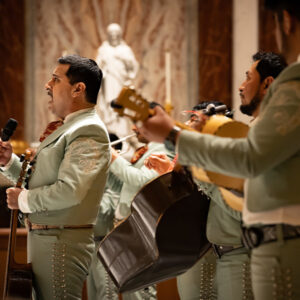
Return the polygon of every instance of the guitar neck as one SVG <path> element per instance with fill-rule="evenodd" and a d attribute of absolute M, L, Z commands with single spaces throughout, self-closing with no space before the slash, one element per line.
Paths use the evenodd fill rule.
<path fill-rule="evenodd" d="M 16 239 L 17 232 L 18 218 L 18 211 L 19 210 L 15 209 L 11 211 L 10 230 L 8 241 L 7 260 L 4 281 L 4 298 L 2 299 L 6 299 L 6 295 L 8 286 L 8 276 L 9 270 L 21 265 L 16 263 L 15 259 Z M 19 177 L 16 186 L 17 188 L 21 188 L 24 180 L 25 178 L 27 167 L 29 163 L 31 153 L 30 151 L 26 151 L 22 165 Z"/>
<path fill-rule="evenodd" d="M 18 215 L 18 210 L 12 210 L 11 212 L 10 231 L 8 245 L 8 267 L 13 267 L 15 264 L 16 266 L 15 257 L 16 239 L 17 233 Z"/>

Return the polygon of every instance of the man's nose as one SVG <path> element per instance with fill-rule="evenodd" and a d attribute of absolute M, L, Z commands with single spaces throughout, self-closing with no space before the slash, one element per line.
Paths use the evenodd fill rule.
<path fill-rule="evenodd" d="M 51 80 L 49 80 L 45 85 L 45 89 L 47 90 L 52 88 L 51 85 Z"/>
<path fill-rule="evenodd" d="M 244 87 L 243 84 L 241 84 L 238 90 L 239 90 L 240 93 L 243 92 Z"/>

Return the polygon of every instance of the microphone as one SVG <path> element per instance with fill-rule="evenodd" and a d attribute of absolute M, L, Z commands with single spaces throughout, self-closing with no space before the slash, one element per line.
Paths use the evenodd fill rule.
<path fill-rule="evenodd" d="M 8 141 L 12 135 L 16 128 L 18 124 L 18 123 L 15 119 L 11 118 L 10 118 L 5 126 L 1 131 L 1 140 L 4 141 Z"/>

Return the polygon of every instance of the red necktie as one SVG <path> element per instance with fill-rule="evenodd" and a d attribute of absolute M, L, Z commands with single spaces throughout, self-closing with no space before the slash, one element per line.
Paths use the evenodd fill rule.
<path fill-rule="evenodd" d="M 133 155 L 132 160 L 131 158 L 131 163 L 134 164 L 143 156 L 146 151 L 147 153 L 148 147 L 146 144 L 145 146 L 143 146 L 137 149 Z"/>
<path fill-rule="evenodd" d="M 50 122 L 47 126 L 45 130 L 42 135 L 41 134 L 39 141 L 40 139 L 40 143 L 41 142 L 53 132 L 59 127 L 62 125 L 63 125 L 63 120 L 58 120 L 56 121 Z"/>

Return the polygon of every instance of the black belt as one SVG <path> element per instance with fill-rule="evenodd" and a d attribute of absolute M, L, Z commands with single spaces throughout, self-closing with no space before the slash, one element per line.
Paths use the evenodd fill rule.
<path fill-rule="evenodd" d="M 31 223 L 27 217 L 25 220 L 25 225 L 28 230 L 28 231 L 39 230 L 59 229 L 80 229 L 93 228 L 94 226 L 93 224 L 77 225 L 62 225 L 58 226 L 54 225 L 47 225 Z"/>
<path fill-rule="evenodd" d="M 241 249 L 245 247 L 243 246 L 230 246 L 220 245 L 212 244 L 212 246 L 214 253 L 217 258 L 220 258 L 225 254 L 237 249 Z"/>
<path fill-rule="evenodd" d="M 262 244 L 278 241 L 277 232 L 277 226 L 280 226 L 282 230 L 282 239 L 286 240 L 298 238 L 300 237 L 300 226 L 295 226 L 284 224 L 274 224 L 270 225 L 267 225 L 259 227 L 251 227 L 247 228 L 242 226 L 242 239 L 243 243 L 247 249 L 252 249 L 257 247 Z"/>

